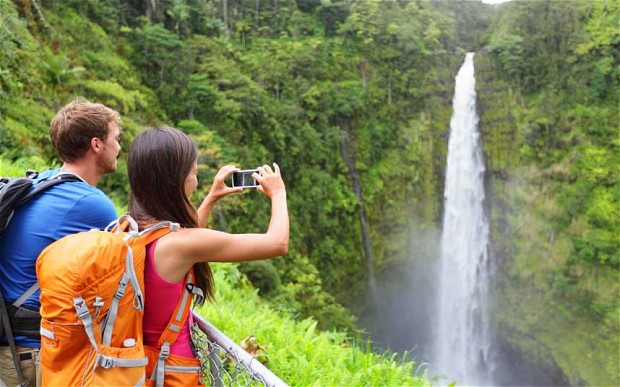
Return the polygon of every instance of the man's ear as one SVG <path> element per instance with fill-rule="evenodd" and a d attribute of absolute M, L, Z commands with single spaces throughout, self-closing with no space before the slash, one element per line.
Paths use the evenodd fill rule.
<path fill-rule="evenodd" d="M 91 140 L 90 145 L 91 149 L 96 153 L 102 152 L 101 151 L 103 147 L 103 144 L 101 139 L 97 137 L 93 137 Z"/>

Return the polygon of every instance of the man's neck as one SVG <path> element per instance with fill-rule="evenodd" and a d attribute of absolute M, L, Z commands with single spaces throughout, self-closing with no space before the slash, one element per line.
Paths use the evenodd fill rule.
<path fill-rule="evenodd" d="M 64 171 L 70 172 L 77 175 L 87 183 L 92 186 L 96 186 L 100 180 L 102 176 L 102 174 L 94 170 L 92 166 L 85 166 L 78 163 L 64 163 L 61 168 Z"/>

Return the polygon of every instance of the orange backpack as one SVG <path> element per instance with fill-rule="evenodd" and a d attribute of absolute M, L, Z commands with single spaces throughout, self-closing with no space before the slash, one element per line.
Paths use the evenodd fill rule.
<path fill-rule="evenodd" d="M 193 284 L 194 272 L 192 267 L 186 276 L 184 289 L 167 326 L 160 336 L 157 347 L 145 346 L 148 363 L 146 370 L 147 374 L 147 386 L 161 387 L 166 386 L 184 387 L 197 386 L 204 386 L 204 378 L 199 357 L 191 358 L 170 354 L 170 349 L 177 339 L 182 327 L 188 323 L 194 296 L 201 298 L 204 297 L 202 290 Z"/>
<path fill-rule="evenodd" d="M 145 384 L 145 369 L 147 362 L 143 344 L 142 323 L 144 304 L 144 269 L 147 244 L 171 231 L 177 231 L 177 223 L 163 222 L 138 233 L 136 221 L 125 215 L 104 230 L 95 230 L 69 235 L 49 245 L 38 258 L 36 267 L 41 293 L 41 350 L 40 354 L 42 386 L 137 386 Z M 114 225 L 114 230 L 107 231 Z"/>

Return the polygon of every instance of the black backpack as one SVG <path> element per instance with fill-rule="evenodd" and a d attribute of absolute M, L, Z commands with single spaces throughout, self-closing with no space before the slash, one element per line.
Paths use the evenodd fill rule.
<path fill-rule="evenodd" d="M 36 181 L 39 175 L 36 171 L 28 170 L 25 177 L 0 177 L 0 238 L 2 237 L 14 213 L 15 209 L 37 196 L 49 188 L 60 183 L 82 181 L 78 176 L 68 173 L 62 173 L 42 180 Z M 24 385 L 14 340 L 14 333 L 31 337 L 39 337 L 38 311 L 34 311 L 22 307 L 23 303 L 38 289 L 38 283 L 36 283 L 15 301 L 7 304 L 0 291 L 0 336 L 6 336 L 10 346 L 20 385 Z M 21 324 L 16 323 L 22 319 L 27 322 Z"/>
<path fill-rule="evenodd" d="M 15 209 L 38 195 L 47 189 L 57 184 L 68 181 L 81 181 L 81 179 L 73 174 L 59 174 L 41 181 L 34 186 L 35 181 L 39 175 L 37 171 L 28 170 L 25 177 L 0 177 L 0 238 L 3 234 L 13 215 Z"/>

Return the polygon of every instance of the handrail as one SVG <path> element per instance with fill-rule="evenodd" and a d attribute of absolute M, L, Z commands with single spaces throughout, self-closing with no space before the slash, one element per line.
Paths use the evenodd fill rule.
<path fill-rule="evenodd" d="M 288 387 L 288 385 L 266 367 L 233 341 L 224 334 L 206 319 L 193 311 L 193 320 L 203 332 L 207 335 L 208 339 L 218 345 L 246 368 L 249 374 L 261 382 L 266 386 L 281 387 Z M 216 380 L 212 385 L 223 385 Z M 220 361 L 220 359 L 213 359 L 213 361 Z"/>

